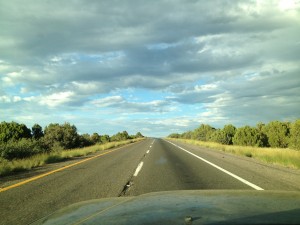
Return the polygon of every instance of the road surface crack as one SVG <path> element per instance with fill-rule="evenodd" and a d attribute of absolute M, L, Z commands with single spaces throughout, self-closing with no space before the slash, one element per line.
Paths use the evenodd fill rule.
<path fill-rule="evenodd" d="M 129 180 L 125 185 L 123 188 L 123 189 L 119 195 L 117 196 L 120 197 L 127 195 L 126 194 L 133 185 L 133 181 L 131 180 Z"/>

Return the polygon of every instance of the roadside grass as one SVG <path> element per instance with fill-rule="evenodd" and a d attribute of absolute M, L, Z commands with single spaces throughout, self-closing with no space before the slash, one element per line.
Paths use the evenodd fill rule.
<path fill-rule="evenodd" d="M 171 139 L 176 140 L 185 143 L 191 144 L 208 148 L 216 149 L 221 151 L 230 153 L 242 156 L 253 158 L 270 164 L 279 165 L 295 169 L 300 169 L 300 151 L 295 150 L 291 149 L 279 148 L 269 148 L 255 147 L 245 146 L 223 145 L 218 143 L 210 142 L 206 142 L 194 140 L 184 139 Z"/>
<path fill-rule="evenodd" d="M 138 138 L 136 139 L 132 139 L 124 141 L 114 142 L 110 142 L 103 144 L 98 144 L 91 146 L 83 148 L 79 148 L 70 150 L 64 150 L 59 152 L 55 152 L 48 154 L 41 154 L 35 155 L 31 157 L 23 159 L 17 159 L 9 161 L 0 157 L 0 176 L 4 176 L 12 174 L 16 172 L 25 171 L 30 170 L 30 169 L 52 163 L 60 162 L 68 160 L 72 158 L 86 156 L 90 154 L 109 149 L 121 146 L 132 143 L 137 142 L 144 138 Z"/>

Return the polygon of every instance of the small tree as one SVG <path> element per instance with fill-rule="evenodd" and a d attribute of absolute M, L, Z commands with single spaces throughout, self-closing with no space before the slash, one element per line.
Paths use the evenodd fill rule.
<path fill-rule="evenodd" d="M 265 124 L 260 122 L 260 123 L 257 124 L 256 127 L 260 134 L 262 142 L 262 147 L 270 147 L 268 140 L 268 137 L 266 133 L 266 126 Z"/>
<path fill-rule="evenodd" d="M 90 146 L 94 144 L 91 139 L 90 135 L 86 133 L 86 134 L 79 135 L 78 138 L 78 147 L 83 147 Z"/>
<path fill-rule="evenodd" d="M 45 143 L 50 149 L 55 147 L 56 148 L 69 149 L 74 148 L 79 146 L 79 136 L 77 132 L 77 128 L 73 125 L 71 125 L 68 123 L 66 123 L 62 125 L 60 125 L 56 123 L 57 124 L 50 124 L 46 127 L 44 132 L 45 134 L 43 139 Z"/>
<path fill-rule="evenodd" d="M 122 140 L 126 140 L 131 138 L 128 133 L 127 131 L 123 131 L 121 135 L 122 136 Z"/>
<path fill-rule="evenodd" d="M 210 126 L 211 125 L 201 124 L 198 128 L 194 130 L 193 135 L 193 139 L 199 140 L 202 141 L 209 141 L 212 134 L 215 130 L 216 129 Z"/>
<path fill-rule="evenodd" d="M 231 124 L 227 125 L 225 125 L 222 131 L 223 131 L 223 132 L 225 136 L 225 140 L 223 144 L 231 145 L 233 144 L 232 139 L 233 138 L 235 134 L 237 129 L 236 128 L 236 127 Z"/>
<path fill-rule="evenodd" d="M 130 137 L 128 133 L 126 132 L 128 131 L 125 131 L 121 132 L 123 133 L 119 132 L 111 137 L 111 141 L 121 141 L 125 140 L 130 139 Z"/>
<path fill-rule="evenodd" d="M 290 138 L 289 147 L 293 149 L 300 150 L 300 119 L 298 120 L 296 120 L 291 126 L 290 134 Z"/>
<path fill-rule="evenodd" d="M 99 143 L 101 143 L 101 136 L 97 133 L 93 133 L 90 138 L 91 140 L 94 144 Z"/>
<path fill-rule="evenodd" d="M 188 139 L 192 139 L 193 135 L 193 132 L 191 131 L 187 131 L 189 132 L 186 132 L 181 135 L 183 137 L 181 138 Z"/>
<path fill-rule="evenodd" d="M 137 132 L 135 136 L 135 138 L 143 138 L 144 136 L 140 133 L 142 132 Z"/>
<path fill-rule="evenodd" d="M 44 136 L 44 134 L 42 128 L 39 124 L 34 124 L 34 126 L 32 128 L 32 137 L 37 140 Z"/>
<path fill-rule="evenodd" d="M 180 134 L 176 133 L 173 133 L 168 136 L 170 138 L 180 138 Z"/>
<path fill-rule="evenodd" d="M 250 146 L 254 146 L 261 147 L 263 144 L 259 131 L 255 128 L 253 128 L 249 126 L 243 126 L 245 127 L 238 128 L 232 140 L 234 145 Z"/>
<path fill-rule="evenodd" d="M 223 130 L 218 130 L 220 129 L 216 130 L 213 134 L 212 132 L 211 138 L 210 140 L 214 142 L 216 142 L 222 144 L 228 144 L 228 140 L 226 134 Z"/>
<path fill-rule="evenodd" d="M 272 121 L 263 128 L 263 129 L 266 134 L 268 138 L 268 142 L 271 147 L 280 148 L 284 148 L 288 147 L 289 140 L 290 136 L 290 124 L 285 122 L 276 121 Z"/>
<path fill-rule="evenodd" d="M 7 142 L 11 140 L 19 140 L 23 138 L 28 139 L 26 138 L 31 138 L 31 130 L 27 128 L 27 126 L 23 124 L 21 124 L 14 122 L 6 123 L 8 122 L 1 122 L 0 125 L 0 142 Z"/>
<path fill-rule="evenodd" d="M 111 141 L 110 138 L 110 136 L 108 135 L 102 135 L 101 137 L 101 141 L 102 143 L 106 143 Z"/>

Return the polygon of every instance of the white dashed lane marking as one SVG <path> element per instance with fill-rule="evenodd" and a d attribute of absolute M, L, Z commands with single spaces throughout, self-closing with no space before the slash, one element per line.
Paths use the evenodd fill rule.
<path fill-rule="evenodd" d="M 143 162 L 140 162 L 136 170 L 135 171 L 134 175 L 132 175 L 136 177 L 141 170 L 143 165 Z"/>

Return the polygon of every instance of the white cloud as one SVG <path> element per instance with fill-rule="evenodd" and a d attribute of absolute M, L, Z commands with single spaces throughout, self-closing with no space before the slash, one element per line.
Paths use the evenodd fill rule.
<path fill-rule="evenodd" d="M 51 62 L 59 62 L 63 59 L 61 57 L 55 56 L 49 60 L 53 61 Z"/>
<path fill-rule="evenodd" d="M 134 101 L 136 102 L 129 101 L 124 98 L 121 96 L 109 96 L 111 97 L 107 97 L 100 99 L 98 99 L 91 101 L 91 104 L 97 106 L 95 107 L 103 108 L 107 107 L 112 108 L 114 108 L 114 113 L 118 114 L 145 113 L 163 113 L 175 110 L 177 108 L 169 102 L 168 102 L 164 100 L 157 100 L 145 102 L 140 102 Z"/>
<path fill-rule="evenodd" d="M 6 96 L 0 96 L 0 101 L 6 103 L 12 102 L 11 101 L 10 97 Z"/>
<path fill-rule="evenodd" d="M 22 98 L 19 96 L 7 96 L 3 95 L 5 96 L 0 96 L 0 102 L 7 103 L 14 103 L 22 101 Z"/>
<path fill-rule="evenodd" d="M 77 93 L 84 94 L 89 95 L 87 94 L 92 94 L 101 93 L 104 88 L 105 90 L 105 84 L 101 82 L 95 82 L 97 81 L 91 82 L 84 82 L 74 81 L 69 84 L 65 85 L 67 89 L 70 89 L 76 91 Z"/>
<path fill-rule="evenodd" d="M 280 0 L 279 3 L 279 5 L 278 5 L 280 9 L 280 10 L 284 11 L 289 10 L 293 10 L 299 8 L 300 8 L 300 2 L 296 0 Z"/>
<path fill-rule="evenodd" d="M 22 100 L 23 99 L 19 96 L 13 96 L 12 101 L 14 102 L 18 102 Z"/>
<path fill-rule="evenodd" d="M 73 102 L 74 92 L 68 91 L 65 92 L 60 92 L 51 94 L 46 96 L 42 96 L 39 102 L 39 104 L 44 105 L 46 105 L 50 107 L 55 107 L 61 105 L 67 104 Z"/>

